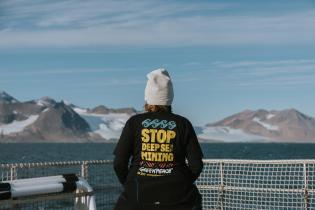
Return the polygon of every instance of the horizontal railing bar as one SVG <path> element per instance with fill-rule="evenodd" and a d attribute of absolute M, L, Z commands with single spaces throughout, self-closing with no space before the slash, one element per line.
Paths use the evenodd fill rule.
<path fill-rule="evenodd" d="M 228 186 L 224 185 L 224 190 L 228 190 L 243 191 L 251 191 L 268 192 L 288 192 L 303 193 L 304 191 L 304 189 L 293 189 L 269 188 L 263 188 L 245 187 L 238 187 Z M 215 190 L 220 190 L 222 187 L 219 185 L 198 185 L 196 186 L 200 189 Z M 314 193 L 315 191 L 314 189 L 308 189 L 307 191 L 310 193 Z"/>
<path fill-rule="evenodd" d="M 80 165 L 84 163 L 92 165 L 105 164 L 112 164 L 114 160 L 84 160 L 82 161 L 65 161 L 47 162 L 25 163 L 0 164 L 0 168 L 10 168 L 15 166 L 21 168 L 43 167 L 60 166 Z M 217 164 L 222 163 L 241 164 L 315 164 L 315 159 L 300 159 L 278 160 L 259 160 L 237 159 L 203 159 L 204 164 L 205 163 L 215 163 Z"/>
<path fill-rule="evenodd" d="M 0 164 L 0 168 L 9 168 L 13 167 L 26 168 L 45 167 L 60 166 L 70 166 L 81 165 L 84 163 L 91 165 L 106 164 L 111 164 L 114 162 L 111 160 L 89 160 L 87 161 L 73 161 L 47 162 L 28 163 L 22 163 L 4 164 Z"/>
<path fill-rule="evenodd" d="M 253 164 L 305 164 L 303 163 L 310 164 L 315 164 L 315 159 L 296 159 L 278 160 L 260 160 L 242 159 L 203 159 L 203 162 L 206 163 L 218 163 L 216 164 L 223 163 L 231 163 L 236 164 L 234 163 L 244 164 L 248 164 L 246 163 Z"/>

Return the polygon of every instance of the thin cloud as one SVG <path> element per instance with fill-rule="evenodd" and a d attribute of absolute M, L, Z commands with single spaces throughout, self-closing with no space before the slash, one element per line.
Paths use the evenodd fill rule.
<path fill-rule="evenodd" d="M 67 84 L 66 86 L 70 88 L 99 88 L 113 86 L 119 86 L 117 87 L 128 86 L 143 85 L 147 82 L 143 79 L 120 79 L 122 78 L 118 79 L 112 78 L 110 79 L 103 80 L 105 79 L 103 79 L 91 82 L 81 83 L 77 83 Z"/>
<path fill-rule="evenodd" d="M 178 15 L 184 15 L 190 12 L 197 12 L 221 9 L 231 5 L 230 4 L 200 3 L 183 3 L 169 2 L 162 4 L 159 2 L 147 0 L 143 1 L 102 1 L 36 1 L 30 2 L 26 0 L 21 0 L 19 1 L 6 1 L 2 6 L 5 12 L 1 17 L 10 22 L 18 21 L 22 21 L 29 17 L 30 19 L 28 23 L 32 26 L 47 27 L 51 26 L 55 27 L 67 25 L 67 26 L 77 28 L 82 22 L 84 26 L 89 26 L 90 21 L 92 26 L 96 23 L 114 23 L 119 25 L 119 23 L 130 22 L 137 20 L 162 18 L 167 16 Z"/>
<path fill-rule="evenodd" d="M 296 65 L 294 66 L 298 65 L 298 66 L 306 64 L 315 64 L 315 59 L 299 59 L 297 60 L 286 60 L 268 61 L 246 61 L 228 62 L 224 62 L 220 61 L 214 62 L 212 64 L 222 68 L 233 68 L 246 67 L 265 66 L 278 66 L 291 65 L 289 66 Z"/>
<path fill-rule="evenodd" d="M 243 14 L 235 4 L 226 4 L 168 2 L 164 4 L 159 4 L 155 1 L 79 1 L 35 1 L 35 4 L 28 1 L 22 0 L 20 1 L 5 1 L 0 19 L 2 25 L 0 33 L 0 48 L 23 47 L 82 47 L 105 46 L 165 46 L 169 47 L 178 46 L 244 45 L 253 44 L 261 45 L 268 44 L 295 44 L 314 45 L 315 30 L 314 26 L 315 18 L 314 10 L 306 8 L 302 11 L 277 14 L 266 16 L 262 14 Z M 221 16 L 220 11 L 235 9 L 236 14 Z"/>
<path fill-rule="evenodd" d="M 287 86 L 306 85 L 315 84 L 315 59 L 310 59 L 308 60 L 289 60 L 267 61 L 254 61 L 226 62 L 218 62 L 214 64 L 217 68 L 217 70 L 221 72 L 225 79 L 229 81 L 233 84 L 237 86 L 266 86 L 264 87 L 273 86 Z"/>
<path fill-rule="evenodd" d="M 82 74 L 99 73 L 118 72 L 125 72 L 129 71 L 137 69 L 125 68 L 122 69 L 118 68 L 102 68 L 98 69 L 92 68 L 89 68 L 85 69 L 50 69 L 40 70 L 42 69 L 37 70 L 33 70 L 13 71 L 1 71 L 1 76 L 4 77 L 21 77 L 29 76 L 31 77 L 36 76 L 40 76 L 59 75 L 67 75 Z"/>
<path fill-rule="evenodd" d="M 306 85 L 315 85 L 315 59 L 293 59 L 291 60 L 284 60 L 262 61 L 251 60 L 234 62 L 218 61 L 206 64 L 207 63 L 200 63 L 200 69 L 197 65 L 192 71 L 187 71 L 181 72 L 180 78 L 184 80 L 187 78 L 193 78 L 193 80 L 199 81 L 212 87 L 220 88 L 225 87 L 246 87 L 244 88 L 253 87 L 294 87 Z"/>
<path fill-rule="evenodd" d="M 250 61 L 228 62 L 216 62 L 212 63 L 215 67 L 215 68 L 223 70 L 227 72 L 233 73 L 240 75 L 254 76 L 258 77 L 263 76 L 284 75 L 301 74 L 311 74 L 311 75 L 315 74 L 314 70 L 315 68 L 315 59 L 311 59 L 307 60 L 306 59 L 302 60 L 289 60 L 267 61 Z"/>
<path fill-rule="evenodd" d="M 259 87 L 263 86 L 268 87 L 292 87 L 308 85 L 308 86 L 311 85 L 312 87 L 315 82 L 315 75 L 298 75 L 293 77 L 291 76 L 284 76 L 284 75 L 280 77 L 270 78 L 266 78 L 261 80 L 257 80 L 244 82 L 239 84 L 239 86 L 248 87 Z"/>

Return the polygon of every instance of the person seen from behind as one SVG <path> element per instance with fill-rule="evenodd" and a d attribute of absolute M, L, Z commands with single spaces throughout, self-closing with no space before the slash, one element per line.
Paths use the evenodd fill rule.
<path fill-rule="evenodd" d="M 202 158 L 203 154 L 193 127 L 190 121 L 184 117 L 173 113 L 172 110 L 172 103 L 174 95 L 172 82 L 169 73 L 164 69 L 158 69 L 151 72 L 147 75 L 147 84 L 145 90 L 145 112 L 132 116 L 127 121 L 114 151 L 114 169 L 118 178 L 124 189 L 116 203 L 115 210 L 201 210 L 201 196 L 197 188 L 194 183 L 201 173 L 203 166 Z"/>

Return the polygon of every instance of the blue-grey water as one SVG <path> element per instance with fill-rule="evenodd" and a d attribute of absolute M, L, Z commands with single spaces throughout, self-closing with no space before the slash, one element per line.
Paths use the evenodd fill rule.
<path fill-rule="evenodd" d="M 0 163 L 36 162 L 49 161 L 87 160 L 100 159 L 112 159 L 114 154 L 112 154 L 115 144 L 88 143 L 84 144 L 50 143 L 29 143 L 25 144 L 21 143 L 14 143 L 10 144 L 0 144 Z M 306 144 L 274 143 L 213 143 L 209 144 L 201 144 L 205 159 L 206 158 L 222 158 L 245 159 L 315 159 L 315 144 Z"/>

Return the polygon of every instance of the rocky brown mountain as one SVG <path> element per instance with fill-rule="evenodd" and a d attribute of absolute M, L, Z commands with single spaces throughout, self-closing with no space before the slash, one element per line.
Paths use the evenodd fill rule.
<path fill-rule="evenodd" d="M 290 109 L 279 111 L 274 110 L 270 111 L 261 109 L 256 111 L 248 110 L 244 111 L 228 117 L 224 119 L 214 123 L 207 124 L 206 127 L 226 127 L 241 130 L 246 133 L 269 138 L 269 139 L 279 141 L 302 141 L 304 142 L 315 141 L 315 119 L 304 114 L 295 109 Z"/>
<path fill-rule="evenodd" d="M 92 109 L 79 107 L 65 101 L 57 102 L 53 98 L 45 97 L 35 100 L 21 102 L 16 99 L 5 92 L 0 92 L 0 142 L 31 142 L 35 141 L 46 142 L 76 142 L 99 141 L 108 142 L 116 140 L 120 135 L 122 129 L 127 119 L 138 112 L 132 108 L 113 109 L 102 105 L 96 107 Z M 207 142 L 219 141 L 234 142 L 243 141 L 250 142 L 263 141 L 286 142 L 315 142 L 315 119 L 304 114 L 295 109 L 280 110 L 282 111 L 261 109 L 256 111 L 248 110 L 235 114 L 217 122 L 208 124 L 204 126 L 196 127 L 196 132 L 200 140 Z"/>
<path fill-rule="evenodd" d="M 33 136 L 40 137 L 40 139 L 47 140 L 61 141 L 64 140 L 87 139 L 90 137 L 88 133 L 90 130 L 88 123 L 76 113 L 73 109 L 62 102 L 54 104 L 55 105 L 45 109 L 39 116 L 35 122 L 28 126 L 24 129 L 24 133 Z"/>
<path fill-rule="evenodd" d="M 74 142 L 101 141 L 105 140 L 104 136 L 113 136 L 113 131 L 116 133 L 128 116 L 137 112 L 131 108 L 113 109 L 103 106 L 99 106 L 93 109 L 84 109 L 63 101 L 57 103 L 53 98 L 45 97 L 38 99 L 24 102 L 20 102 L 5 92 L 1 92 L 0 109 L 0 142 L 31 142 L 35 141 L 46 142 Z M 80 112 L 74 110 L 85 110 L 83 117 Z M 103 129 L 111 134 L 109 135 L 104 135 Z M 93 119 L 89 121 L 86 121 L 86 119 Z M 93 125 L 93 131 L 91 128 Z M 92 115 L 97 114 L 97 116 Z"/>
<path fill-rule="evenodd" d="M 0 103 L 15 103 L 19 102 L 18 100 L 14 98 L 4 91 L 1 91 L 0 94 Z"/>

